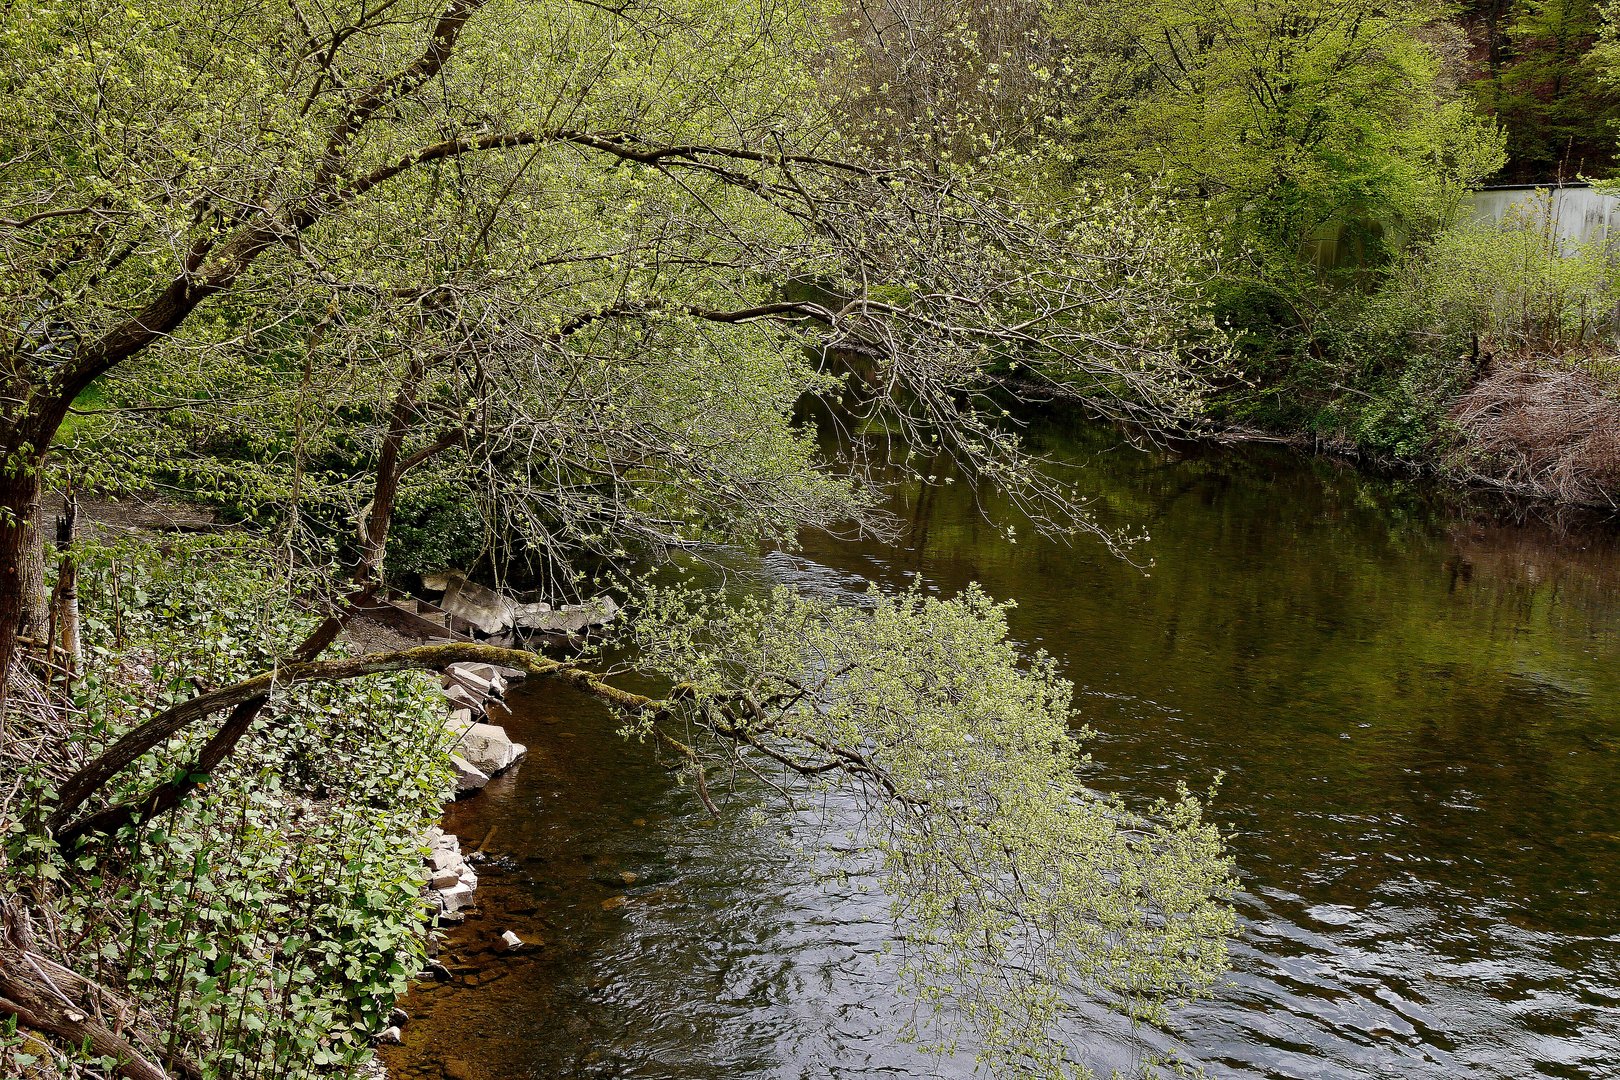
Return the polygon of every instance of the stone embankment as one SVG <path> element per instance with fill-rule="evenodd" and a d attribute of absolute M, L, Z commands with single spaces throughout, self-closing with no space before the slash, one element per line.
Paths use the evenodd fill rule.
<path fill-rule="evenodd" d="M 526 754 L 526 746 L 512 740 L 501 726 L 488 722 L 488 703 L 502 699 L 511 680 L 523 678 L 523 673 L 487 664 L 455 664 L 443 672 L 443 692 L 451 709 L 447 727 L 457 740 L 451 759 L 456 775 L 456 798 L 464 797 L 481 789 L 493 778 L 517 763 Z M 426 863 L 428 907 L 440 921 L 460 921 L 464 909 L 472 905 L 478 879 L 463 857 L 458 839 L 435 826 L 427 835 L 429 854 Z"/>
<path fill-rule="evenodd" d="M 424 591 L 444 594 L 436 605 L 454 618 L 472 626 L 481 634 L 494 637 L 515 631 L 549 635 L 576 636 L 611 622 L 620 609 L 612 597 L 600 597 L 581 604 L 569 604 L 554 608 L 543 601 L 525 601 L 469 580 L 463 572 L 451 570 L 425 575 L 423 581 Z"/>
<path fill-rule="evenodd" d="M 490 703 L 502 701 L 511 682 L 525 677 L 523 672 L 487 664 L 454 664 L 444 671 L 441 686 L 449 711 L 445 726 L 456 742 L 450 758 L 456 774 L 455 799 L 472 795 L 524 758 L 527 748 L 509 737 L 503 726 L 489 722 Z M 460 838 L 434 825 L 423 838 L 427 853 L 423 867 L 425 916 L 438 925 L 462 922 L 474 904 L 479 878 L 461 847 Z M 409 1019 L 404 1010 L 395 1008 L 387 1026 L 374 1037 L 380 1043 L 400 1043 L 404 1037 L 401 1028 Z M 511 929 L 500 934 L 500 946 L 510 953 L 524 949 L 527 944 Z M 436 978 L 449 978 L 449 973 L 438 961 L 431 961 L 421 975 Z M 367 1073 L 371 1080 L 386 1080 L 387 1072 L 378 1061 Z"/>

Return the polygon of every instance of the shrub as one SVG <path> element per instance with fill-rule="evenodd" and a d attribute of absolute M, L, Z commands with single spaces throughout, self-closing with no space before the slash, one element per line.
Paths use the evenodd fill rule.
<path fill-rule="evenodd" d="M 338 685 L 314 685 L 276 694 L 232 760 L 209 778 L 206 794 L 118 838 L 70 852 L 53 850 L 23 825 L 73 759 L 101 748 L 157 706 L 257 672 L 308 630 L 312 618 L 291 606 L 286 571 L 268 549 L 248 539 L 209 537 L 154 544 L 144 538 L 86 553 L 81 572 L 87 650 L 94 659 L 72 705 L 79 722 L 63 760 L 12 760 L 29 789 L 0 810 L 8 842 L 0 889 L 31 895 L 44 945 L 70 966 L 123 993 L 141 1008 L 145 1030 L 156 1031 L 219 1078 L 346 1075 L 371 1058 L 370 1038 L 422 959 L 421 836 L 449 791 L 446 736 L 438 717 L 442 704 L 423 675 L 400 675 Z M 127 770 L 108 797 L 121 800 L 174 773 L 208 733 L 194 731 Z M 43 1044 L 0 1036 L 0 1073 L 41 1055 Z M 25 744 L 24 732 L 12 732 L 7 751 Z"/>
<path fill-rule="evenodd" d="M 1431 244 L 1408 253 L 1368 310 L 1369 329 L 1408 337 L 1420 351 L 1433 351 L 1434 342 L 1476 339 L 1482 352 L 1558 354 L 1592 348 L 1612 339 L 1620 296 L 1613 255 L 1605 244 L 1558 238 L 1546 215 L 1533 206 L 1516 213 L 1499 225 L 1468 223 L 1445 231 Z"/>

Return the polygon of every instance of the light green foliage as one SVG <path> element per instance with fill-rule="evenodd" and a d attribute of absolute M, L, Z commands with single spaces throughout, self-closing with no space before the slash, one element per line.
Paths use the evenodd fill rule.
<path fill-rule="evenodd" d="M 174 1034 L 178 1047 L 221 1077 L 328 1075 L 370 1059 L 370 1039 L 420 963 L 423 947 L 419 836 L 437 814 L 450 782 L 441 701 L 421 675 L 395 677 L 279 693 L 248 735 L 245 752 L 209 777 L 205 793 L 101 851 L 79 853 L 32 846 L 23 803 L 13 802 L 4 888 L 33 894 L 54 947 L 78 969 L 131 994 L 155 1029 Z M 96 723 L 51 754 L 79 760 L 148 715 L 150 708 L 262 670 L 308 629 L 309 618 L 288 607 L 287 580 L 263 546 L 226 537 L 173 541 L 165 554 L 143 540 L 87 553 L 84 566 L 90 672 L 74 704 Z M 206 732 L 177 738 L 121 776 L 108 797 L 125 798 L 169 776 L 195 753 Z"/>
<path fill-rule="evenodd" d="M 1044 654 L 1024 660 L 1007 637 L 1005 610 L 974 588 L 953 599 L 873 593 L 866 607 L 840 606 L 779 590 L 767 598 L 729 606 L 678 589 L 651 591 L 636 623 L 642 663 L 680 683 L 693 731 L 719 733 L 738 749 L 740 763 L 789 788 L 822 787 L 862 793 L 867 810 L 855 838 L 858 850 L 878 856 L 903 939 L 903 975 L 922 1002 L 941 1007 L 911 1035 L 933 1045 L 952 1046 L 965 1028 L 985 1064 L 997 1075 L 1087 1076 L 1081 1042 L 1066 1027 L 1075 997 L 1101 998 L 1135 1017 L 1158 1020 L 1171 1000 L 1207 993 L 1225 967 L 1225 941 L 1235 925 L 1227 901 L 1234 883 L 1217 834 L 1188 795 L 1140 814 L 1083 787 L 1082 731 L 1071 729 L 1071 689 Z"/>
<path fill-rule="evenodd" d="M 393 402 L 420 364 L 406 452 L 459 430 L 462 448 L 436 467 L 440 484 L 465 486 L 495 543 L 567 584 L 576 560 L 694 539 L 776 540 L 862 512 L 873 500 L 843 469 L 831 474 L 791 410 L 806 395 L 829 396 L 1005 485 L 1032 477 L 1017 441 L 984 391 L 997 368 L 1057 381 L 1111 412 L 1154 427 L 1195 425 L 1210 377 L 1223 366 L 1202 296 L 1209 254 L 1155 202 L 1089 188 L 1066 197 L 1039 190 L 1040 159 L 1011 144 L 968 157 L 942 178 L 932 150 L 903 142 L 881 161 L 859 131 L 845 132 L 822 90 L 861 44 L 838 39 L 839 17 L 813 5 L 686 0 L 605 10 L 593 4 L 471 4 L 451 62 L 427 92 L 402 94 L 357 137 L 338 139 L 345 101 L 415 56 L 438 9 L 420 0 L 363 16 L 352 4 L 323 4 L 319 22 L 359 27 L 326 52 L 311 49 L 293 11 L 223 0 L 197 0 L 160 11 L 48 5 L 13 29 L 12 100 L 0 109 L 0 140 L 38 150 L 5 166 L 8 185 L 46 217 L 7 236 L 16 292 L 3 299 L 19 354 L 37 356 L 40 332 L 87 342 L 179 274 L 187 247 L 221 252 L 264 221 L 298 238 L 270 246 L 172 335 L 102 380 L 103 414 L 73 424 L 70 459 L 81 484 L 177 483 L 249 516 L 347 534 L 369 498 L 370 468 Z M 513 139 L 514 145 L 419 161 L 447 139 Z M 41 266 L 67 253 L 65 278 L 40 292 Z M 805 288 L 820 300 L 782 307 L 784 292 Z M 1028 493 L 1064 519 L 1052 492 Z"/>
<path fill-rule="evenodd" d="M 1538 445 L 1553 445 L 1586 423 L 1584 412 L 1606 395 L 1594 389 L 1611 383 L 1617 294 L 1612 254 L 1604 243 L 1559 238 L 1550 221 L 1550 194 L 1542 193 L 1496 224 L 1467 221 L 1403 252 L 1375 293 L 1345 297 L 1315 326 L 1308 344 L 1316 356 L 1304 359 L 1274 397 L 1295 406 L 1317 400 L 1316 412 L 1290 420 L 1323 438 L 1347 440 L 1363 451 L 1383 458 L 1436 464 L 1468 473 L 1492 468 L 1480 462 L 1478 425 L 1458 424 L 1457 413 L 1494 414 L 1506 428 L 1526 433 L 1534 428 Z M 1584 372 L 1593 378 L 1591 396 L 1561 395 L 1530 421 L 1512 420 L 1507 406 L 1519 398 L 1516 392 L 1490 406 L 1466 404 L 1474 389 L 1510 368 L 1526 372 L 1526 386 L 1554 386 L 1529 373 Z"/>
<path fill-rule="evenodd" d="M 1509 354 L 1571 355 L 1609 342 L 1620 291 L 1612 255 L 1605 242 L 1561 239 L 1550 226 L 1549 194 L 1530 202 L 1499 225 L 1469 224 L 1454 227 L 1400 261 L 1392 278 L 1369 307 L 1370 326 L 1407 335 L 1420 346 L 1456 342 L 1477 334 L 1482 349 Z"/>
<path fill-rule="evenodd" d="M 1034 179 L 1047 172 L 1039 151 L 1054 99 L 1054 68 L 1062 50 L 1050 34 L 1048 5 L 1036 0 L 992 0 L 968 6 L 941 0 L 891 0 L 881 5 L 856 2 L 841 5 L 832 18 L 836 52 L 823 77 L 843 135 L 888 152 L 934 160 L 947 167 L 995 161 L 997 171 Z"/>
<path fill-rule="evenodd" d="M 1208 4 L 1174 0 L 1142 0 L 1121 6 L 1059 6 L 1056 26 L 1077 48 L 1074 79 L 1091 85 L 1092 110 L 1078 110 L 1064 119 L 1084 160 L 1164 181 L 1207 202 L 1214 223 L 1273 259 L 1296 260 L 1324 229 L 1374 222 L 1386 239 L 1431 230 L 1447 220 L 1468 188 L 1502 164 L 1501 136 L 1442 85 L 1437 55 L 1426 40 L 1440 9 L 1422 4 L 1391 7 L 1354 0 L 1267 0 L 1250 4 Z"/>
<path fill-rule="evenodd" d="M 562 593 L 599 557 L 625 561 L 693 541 L 791 542 L 799 528 L 878 520 L 869 462 L 921 477 L 944 454 L 1061 533 L 1090 525 L 1069 491 L 1029 461 L 993 376 L 1008 373 L 1085 395 L 1106 412 L 1158 428 L 1193 428 L 1225 358 L 1202 295 L 1214 268 L 1207 250 L 1160 199 L 1056 182 L 1047 148 L 991 139 L 974 106 L 925 140 L 843 132 L 824 90 L 853 41 L 830 9 L 788 2 L 499 0 L 92 2 L 28 4 L 1 28 L 0 179 L 10 196 L 0 237 L 0 328 L 7 385 L 0 445 L 57 434 L 51 402 L 66 384 L 85 406 L 60 457 L 83 489 L 173 484 L 278 527 L 279 564 L 259 550 L 138 559 L 140 596 L 88 574 L 92 642 L 82 738 L 97 746 L 153 708 L 269 664 L 298 638 L 293 596 L 331 596 L 372 502 L 384 447 L 429 463 L 407 477 L 394 568 L 468 555 L 472 523 L 491 566 L 531 569 Z M 825 708 L 781 707 L 772 729 L 731 729 L 760 753 L 774 739 L 876 784 L 870 841 L 886 860 L 902 917 L 918 931 L 917 990 L 932 999 L 941 971 L 996 1062 L 1063 1068 L 1062 991 L 1099 992 L 1146 1016 L 1168 995 L 1205 989 L 1218 969 L 1228 871 L 1190 801 L 1141 820 L 1078 789 L 1065 688 L 1044 659 L 1021 673 L 997 608 L 971 596 L 958 602 L 882 601 L 873 617 L 784 599 L 720 618 L 714 677 L 776 697 L 778 669 L 811 681 Z M 178 1030 L 210 1060 L 263 1050 L 275 1075 L 347 1056 L 398 972 L 373 973 L 402 932 L 407 844 L 444 779 L 414 683 L 285 695 L 205 799 L 143 834 L 127 880 L 134 909 L 164 916 L 105 958 L 143 996 L 178 988 Z M 829 459 L 794 411 L 810 397 L 898 437 L 855 444 L 856 468 Z M 653 665 L 683 673 L 698 644 L 672 609 L 653 615 Z M 256 962 L 218 985 L 197 981 L 197 955 L 216 937 Z M 192 732 L 120 777 L 114 797 L 164 776 L 203 735 Z M 412 538 L 423 503 L 465 527 L 432 550 Z M 129 927 L 84 920 L 90 943 L 117 944 Z M 806 667 L 811 644 L 839 663 L 866 658 L 846 671 Z M 1007 100 L 986 66 L 973 92 Z M 197 907 L 196 890 L 253 900 Z M 325 889 L 293 899 L 303 869 Z M 239 1025 L 275 1024 L 257 1043 Z"/>

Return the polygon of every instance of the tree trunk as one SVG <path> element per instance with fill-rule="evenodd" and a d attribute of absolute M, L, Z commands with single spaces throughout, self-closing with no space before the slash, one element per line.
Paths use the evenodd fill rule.
<path fill-rule="evenodd" d="M 63 655 L 63 666 L 67 674 L 65 682 L 69 691 L 82 672 L 83 655 L 80 613 L 78 600 L 76 555 L 72 549 L 76 536 L 78 509 L 77 494 L 68 490 L 63 516 L 57 519 L 57 547 L 61 554 L 57 581 L 52 597 L 51 621 L 53 626 L 52 645 L 60 647 Z"/>
<path fill-rule="evenodd" d="M 413 356 L 405 377 L 396 395 L 381 445 L 374 483 L 374 494 L 362 524 L 360 561 L 353 578 L 357 585 L 380 584 L 383 579 L 383 564 L 402 472 L 400 457 L 415 414 L 416 394 L 425 373 L 425 362 L 420 356 Z"/>
<path fill-rule="evenodd" d="M 455 663 L 478 662 L 510 667 L 535 677 L 558 676 L 570 666 L 526 651 L 468 642 L 454 642 L 325 661 L 287 661 L 271 670 L 196 697 L 164 710 L 129 732 L 61 784 L 58 804 L 46 820 L 46 829 L 60 840 L 64 834 L 80 835 L 68 826 L 69 819 L 92 797 L 125 768 L 191 724 L 244 703 L 256 709 L 258 700 L 275 690 L 309 682 L 335 682 L 405 670 L 440 671 Z M 582 684 L 612 704 L 626 702 L 645 703 L 651 700 L 592 681 Z"/>
<path fill-rule="evenodd" d="M 362 556 L 353 573 L 354 590 L 344 598 L 338 609 L 318 626 L 284 662 L 291 663 L 314 661 L 334 642 L 364 602 L 382 585 L 382 566 L 401 477 L 413 467 L 431 459 L 460 440 L 460 432 L 449 433 L 405 459 L 401 455 L 415 407 L 415 395 L 426 369 L 422 361 L 413 360 L 405 381 L 397 394 L 381 449 L 369 512 L 362 517 Z M 70 848 L 90 833 L 110 834 L 127 825 L 137 825 L 181 803 L 203 779 L 231 755 L 270 699 L 260 694 L 240 703 L 195 759 L 171 777 L 136 797 L 68 822 L 110 775 L 83 789 L 71 781 L 64 788 L 63 802 L 52 815 L 52 828 L 60 845 Z"/>
<path fill-rule="evenodd" d="M 40 512 L 40 483 L 37 463 L 13 453 L 0 458 L 0 708 L 4 708 L 6 683 L 19 652 L 19 638 L 37 638 L 43 634 L 47 616 L 43 553 L 38 527 Z M 12 462 L 12 468 L 6 470 L 4 462 Z"/>

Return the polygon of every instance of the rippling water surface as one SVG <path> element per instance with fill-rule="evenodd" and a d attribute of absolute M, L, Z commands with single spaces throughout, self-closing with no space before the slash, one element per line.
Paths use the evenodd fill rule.
<path fill-rule="evenodd" d="M 1139 452 L 1054 423 L 1039 434 L 1052 453 L 1078 464 L 1102 522 L 1148 530 L 1134 568 L 1095 544 L 1052 545 L 1021 531 L 1015 544 L 984 523 L 963 485 L 902 493 L 905 539 L 893 546 L 808 537 L 801 553 L 726 557 L 740 589 L 779 583 L 854 597 L 871 581 L 898 587 L 914 576 L 947 593 L 972 580 L 1016 601 L 1014 635 L 1055 655 L 1079 689 L 1098 770 L 1090 781 L 1144 802 L 1184 779 L 1198 788 L 1225 774 L 1212 815 L 1226 827 L 1244 887 L 1234 973 L 1217 998 L 1183 1012 L 1173 1033 L 1123 1031 L 1107 1015 L 1081 1015 L 1086 1054 L 1101 1067 L 1129 1066 L 1173 1046 L 1216 1077 L 1620 1077 L 1620 545 L 1609 526 L 1503 520 L 1442 507 L 1432 493 L 1264 448 L 1179 455 Z M 934 1059 L 896 1039 L 912 1015 L 893 990 L 884 902 L 856 878 L 833 887 L 749 816 L 747 791 L 718 824 L 591 703 L 553 688 L 517 692 L 507 726 L 532 747 L 529 761 L 448 819 L 470 848 L 487 838 L 482 913 L 451 935 L 455 981 L 412 995 L 406 1045 L 389 1056 L 397 1075 L 463 1077 L 668 1077 L 975 1076 L 971 1056 Z M 497 955 L 489 945 L 507 927 L 540 946 L 517 956 Z"/>

